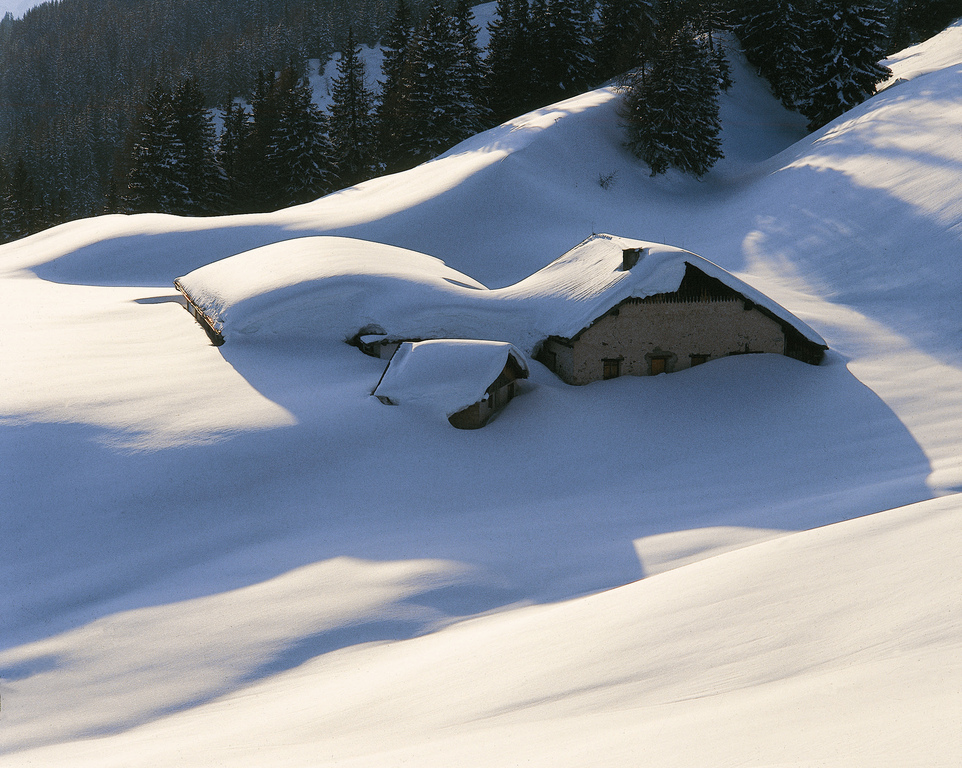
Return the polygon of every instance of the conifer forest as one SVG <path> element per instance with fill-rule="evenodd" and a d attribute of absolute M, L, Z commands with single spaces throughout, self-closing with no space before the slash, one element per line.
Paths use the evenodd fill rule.
<path fill-rule="evenodd" d="M 53 0 L 0 23 L 0 243 L 70 220 L 102 213 L 160 212 L 195 215 L 267 211 L 308 201 L 375 176 L 411 167 L 439 154 L 468 137 L 522 113 L 612 81 L 622 89 L 625 144 L 655 175 L 672 168 L 702 177 L 720 157 L 718 96 L 730 83 L 726 49 L 735 41 L 784 105 L 801 113 L 814 131 L 872 95 L 890 73 L 879 62 L 889 53 L 930 36 L 962 13 L 961 0 L 499 0 L 482 49 L 467 0 Z M 309 59 L 326 60 L 340 52 L 329 104 L 323 111 L 314 103 L 306 74 Z M 382 46 L 382 71 L 366 72 L 361 44 Z"/>

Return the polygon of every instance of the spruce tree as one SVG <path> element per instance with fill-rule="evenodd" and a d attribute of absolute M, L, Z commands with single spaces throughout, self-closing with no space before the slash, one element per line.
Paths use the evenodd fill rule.
<path fill-rule="evenodd" d="M 402 127 L 403 132 L 399 137 L 399 149 L 405 165 L 411 165 L 436 156 L 465 137 L 462 127 L 452 120 L 461 108 L 461 94 L 455 90 L 458 61 L 458 41 L 454 26 L 442 0 L 435 0 L 424 23 L 413 37 L 410 53 L 410 65 L 403 85 L 409 118 Z"/>
<path fill-rule="evenodd" d="M 652 176 L 666 172 L 670 166 L 698 177 L 702 176 L 723 156 L 719 139 L 718 92 L 717 71 L 706 45 L 697 39 L 691 27 L 683 24 L 672 32 L 673 23 L 663 25 L 657 52 L 653 61 L 650 73 L 640 74 L 628 85 L 622 114 L 627 130 L 626 147 L 650 166 Z"/>
<path fill-rule="evenodd" d="M 655 0 L 602 0 L 598 16 L 598 25 L 594 44 L 597 76 L 601 81 L 627 73 L 634 68 L 646 66 L 654 47 L 656 23 Z"/>
<path fill-rule="evenodd" d="M 347 46 L 337 65 L 337 76 L 332 85 L 332 98 L 329 110 L 329 126 L 332 148 L 332 160 L 341 185 L 349 186 L 375 176 L 377 167 L 375 139 L 376 127 L 373 111 L 373 94 L 367 89 L 365 68 L 354 40 L 352 28 L 348 36 Z"/>
<path fill-rule="evenodd" d="M 140 115 L 132 147 L 124 201 L 125 210 L 133 213 L 150 212 L 173 212 L 183 196 L 182 190 L 178 188 L 174 169 L 176 153 L 175 148 L 173 99 L 171 92 L 159 83 L 150 92 Z"/>
<path fill-rule="evenodd" d="M 281 74 L 275 84 L 275 101 L 277 105 L 277 120 L 268 144 L 265 160 L 274 181 L 274 197 L 269 203 L 270 208 L 283 207 L 309 202 L 331 191 L 333 185 L 332 154 L 324 115 L 313 101 L 313 94 L 307 78 L 298 79 L 289 66 Z"/>
<path fill-rule="evenodd" d="M 594 0 L 546 0 L 536 3 L 535 45 L 539 48 L 538 58 L 534 63 L 539 103 L 546 103 L 584 91 L 594 76 L 595 63 L 593 57 L 593 22 Z"/>
<path fill-rule="evenodd" d="M 815 51 L 809 100 L 802 108 L 802 113 L 809 118 L 809 127 L 812 131 L 826 124 L 852 107 L 861 103 L 876 92 L 876 86 L 891 75 L 891 70 L 878 63 L 884 56 L 887 43 L 887 13 L 879 4 L 870 2 L 847 2 L 843 0 L 816 0 L 812 31 Z"/>
<path fill-rule="evenodd" d="M 247 195 L 244 210 L 252 212 L 268 211 L 277 208 L 282 197 L 280 173 L 277 167 L 268 161 L 268 156 L 277 133 L 282 103 L 294 80 L 293 70 L 287 67 L 276 79 L 273 73 L 258 72 L 255 88 L 251 98 L 251 116 L 244 143 L 241 162 L 237 169 L 237 186 Z"/>
<path fill-rule="evenodd" d="M 126 210 L 133 212 L 158 212 L 193 215 L 213 212 L 216 206 L 216 194 L 219 180 L 215 156 L 215 136 L 212 121 L 204 105 L 203 97 L 191 80 L 183 80 L 174 94 L 160 83 L 149 94 L 141 115 L 130 158 L 126 192 L 124 196 Z"/>
<path fill-rule="evenodd" d="M 532 105 L 532 85 L 530 60 L 530 29 L 529 8 L 527 0 L 498 0 L 495 19 L 488 24 L 489 40 L 486 61 L 487 75 L 485 83 L 486 101 L 492 112 L 494 121 L 501 122 L 522 113 Z"/>
<path fill-rule="evenodd" d="M 529 102 L 531 107 L 538 107 L 550 102 L 557 93 L 556 83 L 554 81 L 554 68 L 551 61 L 552 37 L 549 0 L 532 0 L 530 7 L 527 41 L 530 83 Z"/>
<path fill-rule="evenodd" d="M 744 3 L 735 23 L 735 28 L 748 60 L 769 83 L 773 93 L 788 108 L 803 111 L 809 98 L 814 70 L 812 28 L 814 21 L 809 0 L 750 0 Z"/>
<path fill-rule="evenodd" d="M 409 106 L 408 79 L 410 68 L 410 48 L 414 32 L 411 17 L 406 0 L 398 0 L 395 12 L 382 45 L 383 54 L 380 96 L 377 112 L 377 122 L 379 153 L 388 170 L 395 170 L 405 163 L 405 152 L 402 146 L 404 138 L 409 131 L 408 125 L 411 118 Z"/>
<path fill-rule="evenodd" d="M 451 21 L 456 45 L 456 54 L 451 83 L 453 107 L 451 118 L 457 140 L 461 140 L 484 130 L 489 127 L 491 113 L 486 101 L 484 82 L 488 72 L 477 41 L 478 29 L 471 23 L 471 12 L 466 0 L 457 0 Z"/>
<path fill-rule="evenodd" d="M 225 209 L 232 212 L 245 210 L 248 204 L 247 177 L 244 167 L 248 161 L 247 150 L 249 145 L 250 117 L 243 105 L 230 100 L 223 114 L 223 130 L 218 142 L 217 161 L 224 175 L 223 197 Z"/>
<path fill-rule="evenodd" d="M 184 79 L 174 92 L 172 99 L 173 122 L 172 126 L 174 161 L 172 169 L 176 188 L 181 189 L 182 198 L 175 205 L 175 212 L 184 214 L 197 215 L 212 213 L 218 208 L 221 195 L 221 176 L 216 163 L 216 136 L 212 119 L 204 103 L 204 97 L 192 79 Z"/>
<path fill-rule="evenodd" d="M 34 233 L 39 230 L 41 216 L 33 178 L 23 157 L 19 157 L 7 183 L 6 192 L 0 202 L 0 225 L 6 240 L 18 239 Z"/>

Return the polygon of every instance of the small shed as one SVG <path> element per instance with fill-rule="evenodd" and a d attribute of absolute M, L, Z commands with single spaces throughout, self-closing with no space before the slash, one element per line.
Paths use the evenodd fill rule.
<path fill-rule="evenodd" d="M 428 408 L 447 418 L 452 425 L 461 429 L 476 429 L 482 427 L 517 394 L 517 381 L 528 376 L 528 367 L 523 354 L 509 342 L 456 339 L 437 339 L 424 341 L 400 343 L 372 394 L 385 405 L 415 405 Z"/>

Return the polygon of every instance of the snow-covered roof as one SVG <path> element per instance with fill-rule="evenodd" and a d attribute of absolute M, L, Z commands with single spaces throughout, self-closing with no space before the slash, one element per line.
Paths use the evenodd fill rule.
<path fill-rule="evenodd" d="M 817 333 L 777 303 L 717 265 L 689 251 L 649 242 L 600 234 L 588 238 L 539 271 L 513 285 L 491 290 L 433 257 L 393 246 L 341 237 L 309 237 L 266 246 L 207 265 L 176 281 L 223 335 L 264 333 L 306 335 L 346 340 L 366 328 L 378 326 L 388 338 L 399 340 L 438 338 L 484 339 L 510 342 L 529 355 L 550 335 L 571 338 L 624 299 L 677 291 L 689 264 L 727 285 L 819 345 L 826 345 Z M 641 249 L 641 257 L 631 269 L 621 267 L 624 249 Z"/>
<path fill-rule="evenodd" d="M 376 397 L 385 398 L 395 405 L 417 405 L 435 410 L 447 418 L 482 399 L 488 387 L 497 379 L 510 359 L 514 359 L 525 378 L 529 370 L 523 354 L 510 343 L 492 341 L 457 339 L 437 339 L 418 342 L 405 342 L 398 347 L 373 393 Z"/>
<path fill-rule="evenodd" d="M 317 236 L 299 238 L 270 244 L 205 265 L 174 281 L 210 320 L 213 328 L 227 337 L 234 334 L 274 333 L 349 338 L 366 326 L 384 324 L 384 319 L 419 315 L 419 308 L 436 305 L 449 291 L 457 295 L 486 289 L 481 283 L 445 265 L 440 259 L 391 245 L 342 237 Z"/>
<path fill-rule="evenodd" d="M 534 305 L 543 304 L 547 310 L 545 320 L 546 335 L 573 337 L 610 309 L 629 298 L 640 298 L 679 290 L 688 264 L 714 278 L 793 327 L 815 344 L 826 345 L 820 335 L 776 302 L 714 263 L 689 251 L 665 245 L 600 233 L 590 237 L 533 275 L 503 290 L 518 299 L 528 299 Z M 638 262 L 629 269 L 623 269 L 623 254 L 626 249 L 640 252 Z"/>

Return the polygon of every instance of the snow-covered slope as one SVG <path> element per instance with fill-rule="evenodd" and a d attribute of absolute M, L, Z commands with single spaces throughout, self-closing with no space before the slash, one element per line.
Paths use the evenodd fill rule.
<path fill-rule="evenodd" d="M 429 164 L 277 214 L 198 220 L 161 216 L 108 217 L 69 224 L 0 249 L 0 616 L 0 748 L 4 765 L 629 765 L 958 765 L 962 644 L 959 536 L 962 440 L 961 184 L 962 26 L 891 61 L 902 82 L 808 138 L 742 66 L 724 104 L 726 160 L 702 183 L 675 175 L 654 179 L 620 147 L 616 94 L 606 89 L 545 108 L 473 139 Z M 567 387 L 536 363 L 519 396 L 485 429 L 466 433 L 370 397 L 385 364 L 335 340 L 212 345 L 178 300 L 171 280 L 225 257 L 268 245 L 287 258 L 304 236 L 338 234 L 419 251 L 494 289 L 518 282 L 591 234 L 600 231 L 687 248 L 739 274 L 812 327 L 833 350 L 818 368 L 777 356 L 727 358 L 680 373 Z"/>

